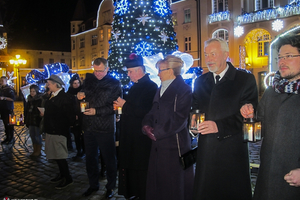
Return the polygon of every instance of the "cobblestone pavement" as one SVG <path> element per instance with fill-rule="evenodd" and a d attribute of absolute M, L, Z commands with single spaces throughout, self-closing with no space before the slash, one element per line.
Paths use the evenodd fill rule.
<path fill-rule="evenodd" d="M 13 145 L 0 145 L 0 199 L 7 197 L 11 199 L 27 199 L 50 200 L 62 199 L 64 200 L 105 199 L 104 195 L 106 190 L 105 188 L 106 180 L 99 180 L 100 184 L 100 189 L 95 193 L 87 198 L 81 196 L 89 186 L 85 166 L 85 159 L 76 162 L 71 159 L 76 154 L 76 150 L 73 152 L 70 151 L 68 160 L 70 171 L 74 181 L 74 183 L 65 189 L 59 190 L 55 189 L 56 184 L 52 184 L 49 180 L 55 176 L 58 170 L 57 165 L 55 162 L 46 159 L 43 146 L 41 157 L 36 158 L 32 158 L 29 156 L 32 151 L 32 146 L 30 138 L 28 139 L 28 130 L 20 137 L 22 141 L 27 140 L 26 146 L 28 149 L 24 148 L 23 144 L 18 137 Z M 252 185 L 254 186 L 256 181 L 257 169 L 259 165 L 259 155 L 260 143 L 249 143 L 250 155 L 250 163 L 252 167 L 251 174 Z M 21 111 L 23 110 L 23 106 L 21 102 L 15 102 L 15 113 L 19 116 Z M 112 200 L 126 200 L 123 196 L 117 194 L 119 189 L 115 188 L 115 194 Z M 3 129 L 4 129 L 2 121 L 0 121 L 0 141 L 2 141 L 4 137 Z M 20 126 L 15 129 L 20 131 Z"/>

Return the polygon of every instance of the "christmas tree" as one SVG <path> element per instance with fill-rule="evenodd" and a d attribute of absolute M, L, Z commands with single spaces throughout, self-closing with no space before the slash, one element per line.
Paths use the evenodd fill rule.
<path fill-rule="evenodd" d="M 176 37 L 172 21 L 172 12 L 170 9 L 170 5 L 168 0 L 122 0 L 116 0 L 114 4 L 115 8 L 112 30 L 112 37 L 110 41 L 110 47 L 108 61 L 112 74 L 121 81 L 122 85 L 127 85 L 130 80 L 126 72 L 122 68 L 124 67 L 123 63 L 129 56 L 132 53 L 143 56 L 152 56 L 161 53 L 164 55 L 170 54 L 178 49 Z"/>

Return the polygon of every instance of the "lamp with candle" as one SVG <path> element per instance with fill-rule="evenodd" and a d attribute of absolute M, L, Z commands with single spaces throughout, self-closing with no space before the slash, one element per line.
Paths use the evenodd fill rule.
<path fill-rule="evenodd" d="M 249 142 L 256 142 L 261 140 L 261 121 L 258 120 L 254 118 L 247 118 L 249 119 L 244 119 L 243 130 L 244 141 Z"/>
<path fill-rule="evenodd" d="M 16 124 L 16 116 L 14 115 L 9 114 L 9 124 Z"/>
<path fill-rule="evenodd" d="M 201 113 L 199 109 L 198 109 L 191 111 L 190 116 L 189 130 L 192 136 L 195 137 L 197 136 L 194 134 L 198 134 L 199 133 L 198 129 L 198 125 L 202 122 L 205 121 L 205 113 Z"/>
<path fill-rule="evenodd" d="M 89 103 L 84 100 L 80 102 L 80 106 L 81 112 L 85 112 L 85 110 L 89 108 Z"/>

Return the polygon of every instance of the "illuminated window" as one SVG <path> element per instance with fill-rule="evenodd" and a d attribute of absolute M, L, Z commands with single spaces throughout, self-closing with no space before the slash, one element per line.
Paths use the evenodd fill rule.
<path fill-rule="evenodd" d="M 185 52 L 190 51 L 191 51 L 191 37 L 185 37 L 184 42 L 185 40 Z"/>
<path fill-rule="evenodd" d="M 108 40 L 112 39 L 111 38 L 111 29 L 108 29 Z"/>
<path fill-rule="evenodd" d="M 188 23 L 191 22 L 191 18 L 190 9 L 186 9 L 185 8 L 184 13 L 185 18 L 184 23 Z"/>
<path fill-rule="evenodd" d="M 97 45 L 98 43 L 98 36 L 96 35 L 92 35 L 92 45 Z"/>
<path fill-rule="evenodd" d="M 100 41 L 103 41 L 104 37 L 104 32 L 101 28 L 100 33 Z"/>
<path fill-rule="evenodd" d="M 257 37 L 258 47 L 258 56 L 268 56 L 269 54 L 269 49 L 270 41 L 271 39 L 269 34 L 264 34 L 266 35 L 260 36 Z"/>
<path fill-rule="evenodd" d="M 80 48 L 84 48 L 85 46 L 85 40 L 86 39 L 82 38 L 80 40 Z"/>
<path fill-rule="evenodd" d="M 228 43 L 229 43 L 229 39 L 228 32 L 226 29 L 220 29 L 216 30 L 212 35 L 212 38 L 221 38 L 227 42 Z"/>
<path fill-rule="evenodd" d="M 80 66 L 85 66 L 85 57 L 83 57 L 85 56 L 81 57 L 80 62 Z"/>
<path fill-rule="evenodd" d="M 177 23 L 177 13 L 173 13 L 172 16 L 172 21 L 174 26 L 175 26 L 179 25 Z"/>
<path fill-rule="evenodd" d="M 255 10 L 259 10 L 267 8 L 271 8 L 274 7 L 274 0 L 256 0 L 255 3 Z"/>
<path fill-rule="evenodd" d="M 217 13 L 221 12 L 228 11 L 228 0 L 212 0 L 212 13 Z"/>

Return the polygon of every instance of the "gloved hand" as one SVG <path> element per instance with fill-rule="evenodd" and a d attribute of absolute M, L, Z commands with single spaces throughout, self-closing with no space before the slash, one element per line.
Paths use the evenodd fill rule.
<path fill-rule="evenodd" d="M 156 141 L 156 139 L 153 133 L 153 129 L 154 130 L 151 126 L 146 125 L 142 127 L 142 129 L 143 133 L 147 135 L 151 140 Z"/>

